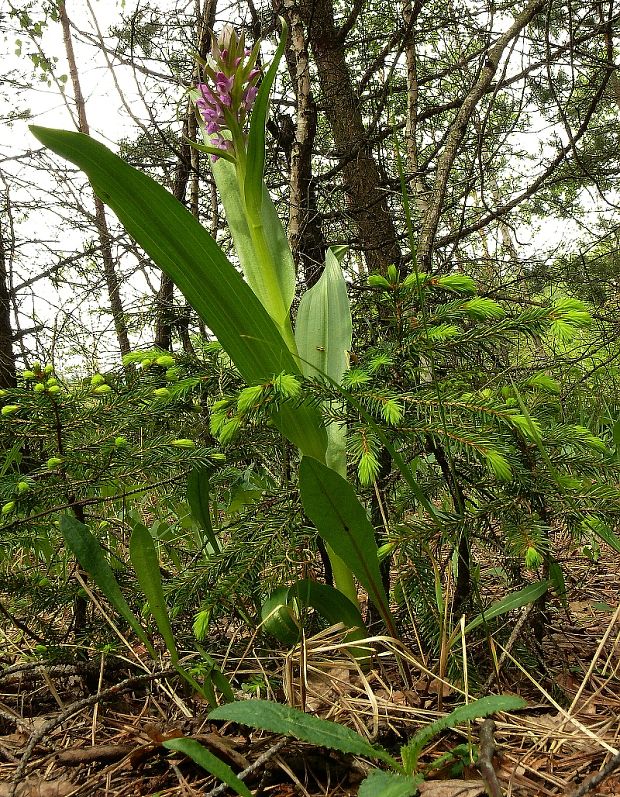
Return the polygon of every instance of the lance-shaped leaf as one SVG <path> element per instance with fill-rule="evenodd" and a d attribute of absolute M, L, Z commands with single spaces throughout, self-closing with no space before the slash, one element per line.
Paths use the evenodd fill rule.
<path fill-rule="evenodd" d="M 420 785 L 424 779 L 422 775 L 410 776 L 392 772 L 385 772 L 381 770 L 372 770 L 368 776 L 360 785 L 358 797 L 376 797 L 379 795 L 382 797 L 412 797 L 418 793 Z"/>
<path fill-rule="evenodd" d="M 254 384 L 268 381 L 281 372 L 298 373 L 299 368 L 277 328 L 253 292 L 223 253 L 209 234 L 171 194 L 146 175 L 134 169 L 100 143 L 83 134 L 34 126 L 30 128 L 40 142 L 79 167 L 86 173 L 99 197 L 114 211 L 128 232 L 163 271 L 168 274 L 215 335 L 248 383 Z M 279 428 L 304 453 L 323 459 L 326 445 L 326 435 L 317 409 L 304 405 L 295 408 L 286 405 L 273 417 Z"/>
<path fill-rule="evenodd" d="M 133 528 L 130 540 L 130 556 L 139 584 L 147 599 L 151 613 L 163 638 L 170 655 L 173 666 L 178 664 L 179 657 L 169 617 L 162 585 L 159 560 L 152 537 L 147 527 L 140 523 L 136 523 Z"/>
<path fill-rule="evenodd" d="M 60 521 L 60 529 L 67 546 L 72 552 L 82 567 L 90 576 L 115 609 L 127 622 L 139 638 L 145 645 L 152 657 L 156 658 L 155 650 L 140 623 L 129 607 L 122 593 L 101 546 L 88 527 L 71 516 L 63 516 Z"/>
<path fill-rule="evenodd" d="M 323 273 L 317 282 L 303 294 L 298 310 L 295 331 L 295 336 L 302 374 L 311 377 L 320 377 L 324 374 L 339 385 L 348 366 L 348 353 L 352 344 L 352 323 L 350 306 L 347 290 L 338 255 L 342 256 L 343 252 L 342 248 L 331 248 L 327 251 Z"/>
<path fill-rule="evenodd" d="M 319 533 L 335 553 L 350 569 L 368 593 L 369 597 L 378 609 L 390 633 L 396 635 L 387 597 L 381 579 L 374 531 L 366 513 L 351 484 L 333 470 L 313 458 L 303 456 L 299 476 L 301 498 L 305 512 L 316 527 Z"/>
<path fill-rule="evenodd" d="M 309 377 L 325 377 L 340 385 L 343 375 L 348 368 L 348 353 L 352 345 L 352 320 L 349 300 L 340 262 L 346 247 L 331 247 L 326 254 L 325 265 L 321 278 L 302 297 L 298 310 L 295 329 L 295 337 L 302 373 Z M 342 476 L 346 478 L 346 428 L 343 424 L 333 423 L 327 427 L 328 445 L 326 460 L 328 465 Z"/>
<path fill-rule="evenodd" d="M 209 502 L 210 502 L 210 481 L 208 468 L 202 467 L 197 467 L 188 475 L 187 498 L 193 519 L 200 524 L 206 538 L 216 553 L 220 552 L 220 546 L 212 525 Z"/>
<path fill-rule="evenodd" d="M 242 797 L 252 797 L 252 794 L 246 785 L 236 776 L 231 767 L 204 747 L 199 741 L 186 737 L 168 739 L 161 744 L 169 750 L 183 753 L 189 757 L 205 770 L 219 779 Z"/>
<path fill-rule="evenodd" d="M 262 199 L 259 212 L 261 225 L 251 233 L 245 209 L 245 201 L 239 186 L 235 166 L 221 158 L 211 166 L 238 258 L 246 280 L 273 320 L 281 329 L 290 330 L 289 312 L 295 291 L 295 267 L 286 234 L 261 175 Z"/>

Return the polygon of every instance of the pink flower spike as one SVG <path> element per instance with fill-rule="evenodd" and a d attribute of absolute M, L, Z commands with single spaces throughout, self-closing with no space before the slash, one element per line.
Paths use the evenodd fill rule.
<path fill-rule="evenodd" d="M 234 83 L 234 76 L 227 77 L 223 72 L 218 72 L 216 76 L 216 85 L 217 89 L 220 94 L 228 93 L 232 90 Z"/>

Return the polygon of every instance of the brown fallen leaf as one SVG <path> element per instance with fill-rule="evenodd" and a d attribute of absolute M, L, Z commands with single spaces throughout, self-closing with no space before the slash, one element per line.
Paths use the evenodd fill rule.
<path fill-rule="evenodd" d="M 75 784 L 64 778 L 47 781 L 37 778 L 29 778 L 18 785 L 15 795 L 15 797 L 66 797 L 69 793 L 75 789 Z M 11 783 L 0 783 L 0 797 L 9 797 L 11 788 Z"/>
<path fill-rule="evenodd" d="M 420 784 L 419 789 L 419 793 L 421 797 L 477 797 L 485 793 L 485 786 L 483 780 L 462 780 L 452 779 L 450 780 L 427 781 Z"/>

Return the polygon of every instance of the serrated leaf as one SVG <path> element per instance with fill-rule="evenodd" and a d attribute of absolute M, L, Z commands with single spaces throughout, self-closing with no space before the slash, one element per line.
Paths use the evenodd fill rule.
<path fill-rule="evenodd" d="M 70 516 L 62 516 L 60 522 L 60 529 L 66 544 L 78 561 L 116 610 L 127 622 L 139 638 L 145 645 L 153 659 L 157 658 L 154 648 L 139 621 L 129 607 L 123 595 L 99 543 L 87 526 Z"/>
<path fill-rule="evenodd" d="M 242 797 L 252 797 L 252 794 L 244 782 L 239 779 L 230 766 L 209 751 L 199 741 L 187 737 L 165 740 L 162 745 L 171 751 L 182 752 L 205 770 L 227 785 Z"/>
<path fill-rule="evenodd" d="M 420 784 L 424 781 L 423 775 L 418 775 L 412 776 L 378 770 L 372 770 L 368 776 L 360 785 L 358 793 L 358 797 L 412 797 L 418 793 Z"/>
<path fill-rule="evenodd" d="M 448 715 L 439 719 L 420 729 L 408 743 L 401 750 L 403 765 L 407 774 L 413 774 L 417 765 L 418 757 L 428 742 L 444 730 L 455 727 L 459 724 L 481 718 L 497 712 L 511 711 L 523 708 L 528 704 L 523 698 L 511 695 L 490 695 L 468 704 L 460 706 Z"/>
<path fill-rule="evenodd" d="M 259 700 L 248 700 L 228 704 L 218 707 L 209 714 L 209 719 L 231 721 L 252 727 L 292 737 L 311 744 L 373 759 L 381 760 L 399 769 L 398 762 L 383 749 L 371 744 L 354 730 L 331 721 L 306 714 L 298 710 L 269 701 Z"/>

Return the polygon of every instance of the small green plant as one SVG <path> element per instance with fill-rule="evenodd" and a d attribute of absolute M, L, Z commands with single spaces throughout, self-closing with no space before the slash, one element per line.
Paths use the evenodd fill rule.
<path fill-rule="evenodd" d="M 428 771 L 434 768 L 432 764 L 426 771 L 419 763 L 420 756 L 430 741 L 443 731 L 497 712 L 513 711 L 526 707 L 526 702 L 520 697 L 508 695 L 494 695 L 482 698 L 457 708 L 449 714 L 421 728 L 400 751 L 400 762 L 381 747 L 371 743 L 355 731 L 331 721 L 312 716 L 295 709 L 268 701 L 253 700 L 230 703 L 214 709 L 209 715 L 209 719 L 232 721 L 255 728 L 292 737 L 308 743 L 382 762 L 389 767 L 388 771 L 374 769 L 360 786 L 359 797 L 374 797 L 388 794 L 392 797 L 410 797 L 416 794 Z"/>

